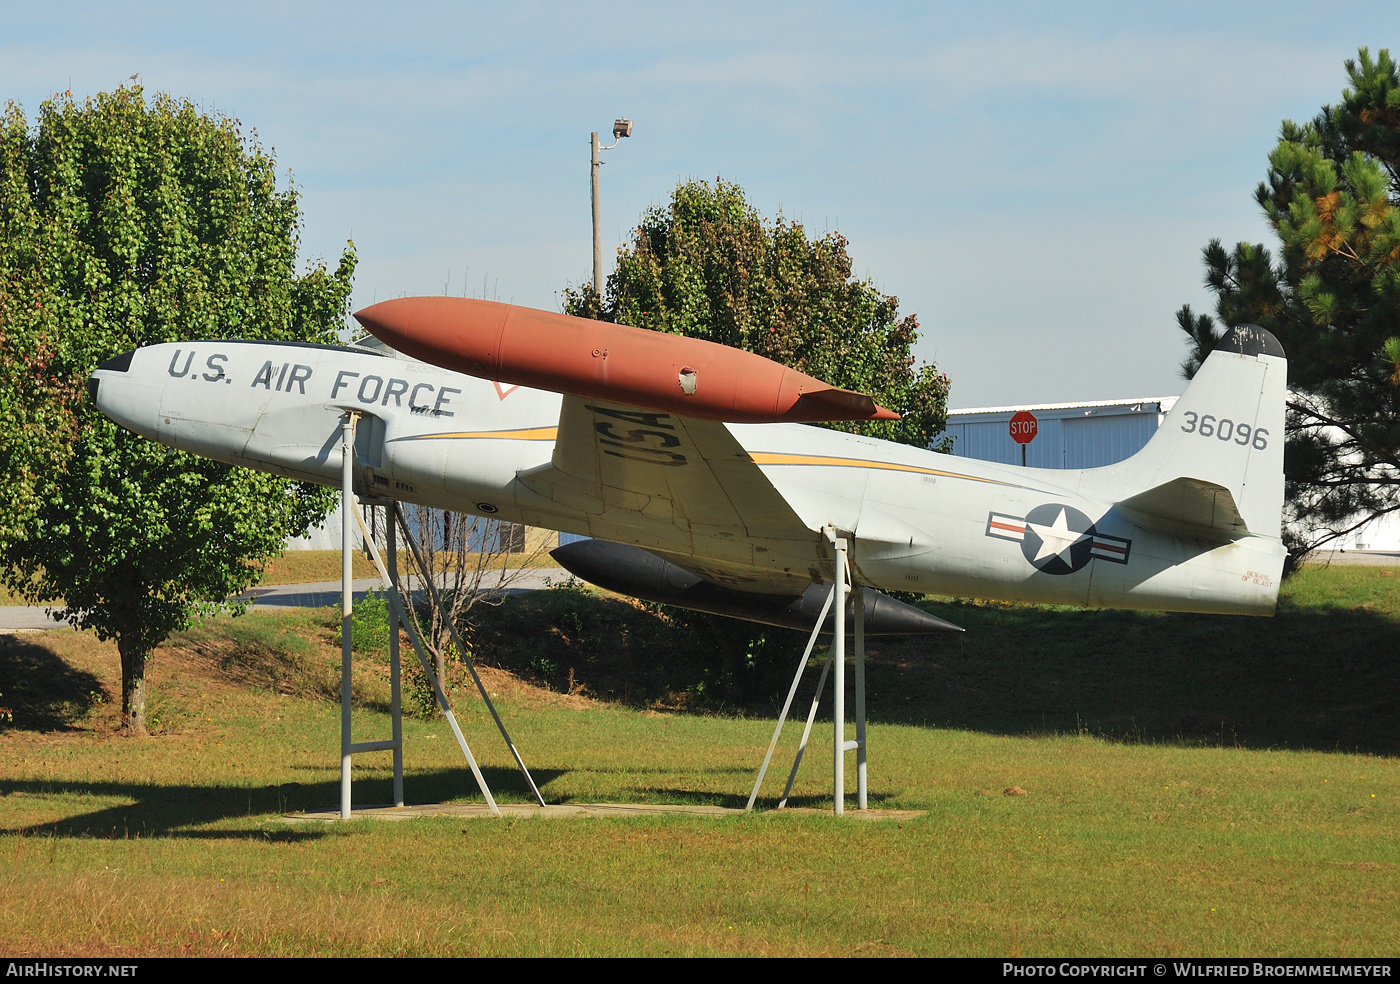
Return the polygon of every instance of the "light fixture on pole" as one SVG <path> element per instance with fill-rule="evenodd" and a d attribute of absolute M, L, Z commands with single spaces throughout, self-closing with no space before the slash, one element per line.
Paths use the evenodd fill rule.
<path fill-rule="evenodd" d="M 599 151 L 614 149 L 622 138 L 631 136 L 634 122 L 625 118 L 615 119 L 612 131 L 614 142 L 606 146 L 600 146 L 597 131 L 591 132 L 591 189 L 593 248 L 593 289 L 601 309 L 602 297 L 602 249 L 600 183 L 600 162 Z"/>

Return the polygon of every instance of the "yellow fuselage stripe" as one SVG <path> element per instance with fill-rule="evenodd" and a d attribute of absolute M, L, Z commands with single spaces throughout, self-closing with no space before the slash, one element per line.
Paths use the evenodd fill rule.
<path fill-rule="evenodd" d="M 750 457 L 757 465 L 796 465 L 842 467 L 853 467 L 904 472 L 974 481 L 1008 486 L 1012 483 L 947 471 L 897 463 L 839 457 L 773 453 L 751 453 Z"/>
<path fill-rule="evenodd" d="M 402 438 L 401 440 L 478 439 L 540 441 L 553 441 L 557 439 L 557 427 L 546 427 L 484 432 L 460 432 L 425 434 Z"/>
<path fill-rule="evenodd" d="M 892 471 L 958 479 L 1008 486 L 1012 483 L 954 472 L 911 465 L 843 457 L 760 452 L 749 455 L 757 465 L 784 465 L 850 467 Z M 399 440 L 448 440 L 467 439 L 545 441 L 557 440 L 558 427 L 542 427 L 482 432 L 454 432 L 416 435 Z"/>

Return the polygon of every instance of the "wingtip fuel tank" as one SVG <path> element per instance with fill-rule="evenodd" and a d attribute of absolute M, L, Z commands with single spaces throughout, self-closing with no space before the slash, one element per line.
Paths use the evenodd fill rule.
<path fill-rule="evenodd" d="M 866 394 L 835 387 L 758 355 L 708 341 L 488 301 L 446 297 L 408 297 L 381 302 L 354 313 L 365 329 L 392 347 L 422 361 L 481 378 L 697 418 L 744 423 L 899 419 L 899 415 L 878 405 Z"/>

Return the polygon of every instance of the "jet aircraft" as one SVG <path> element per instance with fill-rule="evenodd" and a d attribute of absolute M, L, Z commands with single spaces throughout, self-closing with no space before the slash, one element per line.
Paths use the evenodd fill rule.
<path fill-rule="evenodd" d="M 356 484 L 360 492 L 597 538 L 559 549 L 558 558 L 590 580 L 639 596 L 791 627 L 811 627 L 837 562 L 831 530 L 848 539 L 851 581 L 865 588 L 1097 607 L 1266 615 L 1274 612 L 1285 553 L 1280 537 L 1286 361 L 1277 339 L 1257 326 L 1238 326 L 1221 341 L 1145 448 L 1118 464 L 1083 470 L 1046 470 L 968 459 L 811 426 L 802 422 L 893 418 L 868 397 L 833 387 L 752 354 L 701 341 L 484 301 L 447 298 L 403 298 L 374 305 L 355 315 L 387 348 L 228 340 L 176 342 L 143 347 L 104 361 L 88 382 L 96 407 L 124 427 L 164 444 L 226 462 L 331 486 L 341 484 L 340 427 L 347 413 L 358 414 Z M 914 632 L 954 628 L 891 598 L 866 603 L 867 631 Z"/>
<path fill-rule="evenodd" d="M 483 301 L 402 297 L 355 314 L 386 349 L 234 340 L 151 345 L 108 359 L 88 380 L 93 401 L 106 416 L 143 436 L 211 458 L 340 488 L 347 522 L 355 492 L 591 536 L 555 551 L 556 559 L 589 581 L 640 597 L 809 631 L 809 641 L 747 804 L 753 808 L 817 634 L 829 624 L 833 648 L 816 688 L 818 698 L 834 663 L 833 805 L 844 812 L 846 751 L 857 750 L 857 805 L 867 808 L 863 635 L 961 630 L 876 588 L 1083 606 L 1266 615 L 1274 611 L 1286 551 L 1280 542 L 1286 358 L 1275 337 L 1255 326 L 1237 326 L 1219 343 L 1144 449 L 1118 464 L 1083 470 L 1045 470 L 972 460 L 810 426 L 806 422 L 896 418 L 864 394 L 843 390 L 750 353 L 694 339 Z M 342 654 L 341 817 L 351 816 L 351 754 L 394 748 L 395 800 L 402 804 L 401 740 L 351 742 L 348 630 Z M 848 612 L 855 631 L 856 740 L 846 742 L 844 644 Z M 492 811 L 499 812 L 440 688 L 436 695 Z M 815 696 L 780 807 L 787 801 L 818 708 Z M 498 716 L 496 722 L 539 803 L 544 803 Z M 345 542 L 343 624 L 350 619 L 348 534 Z"/>

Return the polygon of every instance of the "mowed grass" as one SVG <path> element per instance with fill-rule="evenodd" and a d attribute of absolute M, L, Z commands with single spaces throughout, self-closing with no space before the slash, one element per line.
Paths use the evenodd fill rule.
<path fill-rule="evenodd" d="M 341 552 L 337 550 L 293 550 L 268 561 L 259 585 L 270 586 L 340 580 L 341 575 Z M 498 554 L 488 558 L 488 569 L 552 568 L 558 566 L 546 550 L 520 554 Z M 354 557 L 354 578 L 376 577 L 373 562 L 360 550 Z M 476 554 L 467 554 L 468 563 L 479 563 L 481 558 Z"/>
<path fill-rule="evenodd" d="M 971 629 L 963 640 L 872 646 L 871 806 L 926 811 L 919 819 L 871 821 L 769 811 L 746 816 L 527 821 L 424 819 L 405 822 L 287 823 L 280 814 L 335 803 L 338 771 L 338 657 L 332 620 L 317 612 L 253 613 L 239 620 L 216 619 L 171 641 L 152 662 L 152 714 L 170 733 L 137 741 L 115 735 L 116 652 L 72 630 L 0 637 L 0 699 L 16 716 L 0 739 L 0 931 L 12 954 L 583 955 L 587 954 L 1388 955 L 1400 948 L 1400 864 L 1396 714 L 1384 686 L 1397 673 L 1400 621 L 1395 575 L 1372 568 L 1330 568 L 1291 579 L 1277 620 L 1074 612 L 958 603 L 937 608 Z M 610 703 L 587 696 L 603 650 L 643 634 L 617 601 L 560 626 L 545 617 L 508 622 L 560 674 L 570 658 L 575 682 L 488 667 L 482 672 L 549 801 L 743 804 L 774 724 L 764 696 L 724 713 L 668 713 L 638 694 Z M 443 721 L 406 720 L 407 797 L 411 803 L 479 799 Z M 526 792 L 479 702 L 458 691 L 459 718 L 500 799 L 524 802 Z M 831 724 L 818 725 L 794 794 L 795 806 L 830 810 Z M 367 657 L 357 669 L 356 739 L 388 737 L 382 663 Z M 356 802 L 389 800 L 388 755 L 357 756 Z M 800 728 L 790 725 L 764 790 L 767 807 L 780 791 Z"/>

